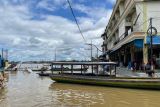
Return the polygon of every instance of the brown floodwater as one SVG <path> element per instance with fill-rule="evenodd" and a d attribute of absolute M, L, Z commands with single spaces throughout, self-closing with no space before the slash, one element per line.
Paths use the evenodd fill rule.
<path fill-rule="evenodd" d="M 49 78 L 43 78 L 39 77 L 36 73 L 29 73 L 21 71 L 17 71 L 19 72 L 10 72 L 10 77 L 8 82 L 5 88 L 1 90 L 0 91 L 0 107 L 160 107 L 160 92 L 158 91 L 135 90 L 129 89 L 114 88 L 104 87 L 89 86 L 81 85 L 65 84 L 59 83 L 55 83 Z"/>

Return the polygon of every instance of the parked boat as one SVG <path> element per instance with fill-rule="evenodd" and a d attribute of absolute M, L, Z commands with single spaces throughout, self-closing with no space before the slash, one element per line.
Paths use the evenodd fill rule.
<path fill-rule="evenodd" d="M 32 73 L 32 70 L 28 68 L 25 68 L 25 71 L 29 73 Z"/>
<path fill-rule="evenodd" d="M 32 69 L 32 71 L 47 71 L 48 69 L 48 67 L 43 66 L 42 68 L 38 69 Z"/>
<path fill-rule="evenodd" d="M 48 76 L 52 73 L 36 73 L 40 76 Z"/>
<path fill-rule="evenodd" d="M 143 89 L 156 90 L 160 90 L 160 78 L 155 79 L 149 78 L 109 78 L 98 76 L 85 76 L 81 75 L 81 76 L 79 75 L 75 76 L 77 75 L 72 76 L 74 75 L 66 75 L 62 74 L 64 75 L 50 75 L 51 79 L 57 82 L 64 83 L 78 84 L 91 85 L 103 86 L 112 87 L 128 88 L 137 89 Z"/>

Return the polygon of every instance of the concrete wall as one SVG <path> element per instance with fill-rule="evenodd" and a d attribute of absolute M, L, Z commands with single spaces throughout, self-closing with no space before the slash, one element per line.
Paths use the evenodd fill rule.
<path fill-rule="evenodd" d="M 123 39 L 124 35 L 123 38 L 122 36 L 125 32 L 125 19 L 124 19 L 119 26 L 119 36 L 120 40 Z M 120 38 L 121 36 L 122 38 Z"/>
<path fill-rule="evenodd" d="M 153 19 L 153 26 L 156 27 L 159 32 L 160 32 L 160 7 L 160 1 L 149 1 L 151 2 L 146 2 L 147 8 L 147 18 L 153 17 L 152 18 L 156 18 L 156 19 Z M 155 17 L 159 17 L 159 18 L 158 18 Z"/>
<path fill-rule="evenodd" d="M 136 10 L 138 15 L 140 12 L 140 17 L 138 18 L 137 23 L 135 27 L 135 28 L 137 31 L 141 31 L 146 32 L 148 28 L 149 24 L 149 21 L 147 21 L 148 19 L 152 17 L 152 18 L 159 17 L 160 17 L 160 1 L 151 1 L 147 2 L 140 2 L 136 3 Z M 153 26 L 156 27 L 159 32 L 160 32 L 160 18 L 158 19 L 153 19 Z M 148 22 L 145 22 L 146 21 Z"/>

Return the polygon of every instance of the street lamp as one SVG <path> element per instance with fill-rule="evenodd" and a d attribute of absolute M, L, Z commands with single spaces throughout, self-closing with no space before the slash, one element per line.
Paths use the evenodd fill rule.
<path fill-rule="evenodd" d="M 151 46 L 150 50 L 150 54 L 151 66 L 151 70 L 153 70 L 153 36 L 157 35 L 157 29 L 156 28 L 152 26 L 152 22 L 153 18 L 150 18 L 150 27 L 147 31 L 147 35 L 151 36 L 150 37 L 150 48 Z"/>

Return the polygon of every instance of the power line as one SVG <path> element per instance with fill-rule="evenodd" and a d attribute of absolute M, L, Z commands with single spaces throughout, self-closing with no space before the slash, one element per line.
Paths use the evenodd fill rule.
<path fill-rule="evenodd" d="M 81 30 L 77 20 L 73 10 L 71 4 L 69 0 L 67 0 L 68 3 L 72 14 L 74 18 L 75 22 L 76 23 L 80 33 L 82 37 L 86 44 L 86 39 L 85 39 L 83 34 Z"/>

